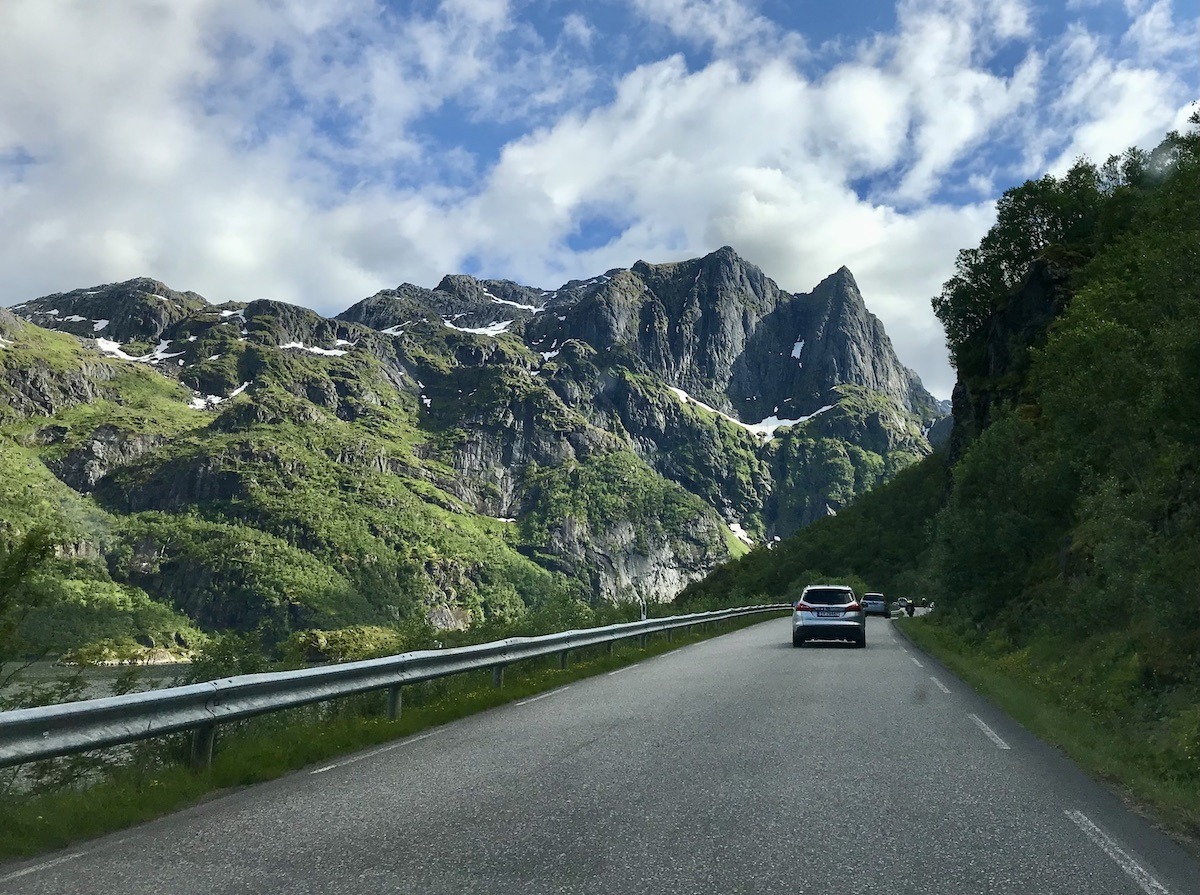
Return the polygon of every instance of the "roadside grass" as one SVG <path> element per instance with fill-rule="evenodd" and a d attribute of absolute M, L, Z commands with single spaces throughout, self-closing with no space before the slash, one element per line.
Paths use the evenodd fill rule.
<path fill-rule="evenodd" d="M 1086 644 L 1064 655 L 1061 643 L 1051 659 L 1046 648 L 1006 648 L 992 639 L 977 638 L 933 617 L 895 620 L 904 634 L 1038 737 L 1058 747 L 1090 775 L 1115 787 L 1129 806 L 1152 819 L 1195 853 L 1200 853 L 1200 713 L 1194 693 L 1178 692 L 1157 698 L 1140 686 L 1123 686 L 1121 662 L 1110 660 L 1101 646 Z"/>
<path fill-rule="evenodd" d="M 385 695 L 382 691 L 219 726 L 211 768 L 195 772 L 186 766 L 190 740 L 187 734 L 164 737 L 133 747 L 121 763 L 105 767 L 94 753 L 78 758 L 55 759 L 22 768 L 40 779 L 60 777 L 67 781 L 44 792 L 22 793 L 10 783 L 7 792 L 0 788 L 0 859 L 28 857 L 135 825 L 197 803 L 229 789 L 263 782 L 332 758 L 400 738 L 718 636 L 778 618 L 772 614 L 725 622 L 717 631 L 675 631 L 670 641 L 662 634 L 651 636 L 642 650 L 634 639 L 617 643 L 611 655 L 603 645 L 573 652 L 565 669 L 558 668 L 554 656 L 507 666 L 502 689 L 491 686 L 491 672 L 472 672 L 404 687 L 401 716 L 393 722 L 384 717 Z"/>

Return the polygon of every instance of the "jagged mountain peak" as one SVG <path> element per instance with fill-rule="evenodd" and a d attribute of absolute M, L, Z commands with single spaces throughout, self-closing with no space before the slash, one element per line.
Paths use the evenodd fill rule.
<path fill-rule="evenodd" d="M 859 287 L 853 274 L 847 266 L 843 265 L 836 271 L 823 278 L 812 290 L 812 295 L 834 295 L 854 300 L 864 305 Z"/>
<path fill-rule="evenodd" d="M 702 266 L 724 265 L 758 267 L 738 253 L 732 246 L 724 245 L 702 256 L 691 260 L 698 263 Z"/>
<path fill-rule="evenodd" d="M 700 257 L 660 264 L 639 260 L 628 269 L 616 268 L 586 280 L 572 280 L 552 292 L 502 280 L 485 280 L 466 274 L 446 274 L 433 290 L 406 283 L 362 300 L 327 323 L 319 314 L 285 303 L 262 300 L 221 312 L 244 318 L 271 317 L 283 343 L 346 339 L 336 323 L 362 325 L 397 338 L 416 324 L 453 329 L 482 338 L 498 338 L 503 332 L 521 337 L 526 346 L 544 355 L 573 339 L 600 351 L 619 348 L 638 357 L 645 367 L 672 385 L 749 424 L 786 411 L 794 419 L 827 406 L 833 388 L 847 383 L 882 391 L 924 419 L 939 416 L 938 408 L 913 373 L 899 362 L 881 323 L 868 309 L 852 272 L 844 265 L 821 280 L 810 293 L 788 293 L 728 244 Z M 118 341 L 153 341 L 171 336 L 190 312 L 216 310 L 196 293 L 180 293 L 149 277 L 35 300 L 17 310 L 29 320 L 86 337 L 102 336 Z"/>
<path fill-rule="evenodd" d="M 462 296 L 472 297 L 486 290 L 486 285 L 475 277 L 467 274 L 446 274 L 433 290 Z"/>
<path fill-rule="evenodd" d="M 765 274 L 760 267 L 737 252 L 733 247 L 725 245 L 697 259 L 702 267 L 706 269 L 740 269 L 765 278 Z"/>
<path fill-rule="evenodd" d="M 106 284 L 43 296 L 12 307 L 14 313 L 43 327 L 62 330 L 81 337 L 105 338 L 120 341 L 153 341 L 159 339 L 166 329 L 191 315 L 211 307 L 206 299 L 195 292 L 180 292 L 155 279 L 140 277 L 116 283 Z"/>
<path fill-rule="evenodd" d="M 695 271 L 699 269 L 710 270 L 725 268 L 749 268 L 761 274 L 760 269 L 742 256 L 732 246 L 723 246 L 705 255 L 683 260 L 667 262 L 650 262 L 640 259 L 629 269 L 633 272 L 642 275 L 649 274 L 653 276 L 669 276 L 684 270 Z M 609 271 L 610 276 L 615 271 Z"/>
<path fill-rule="evenodd" d="M 850 318 L 874 321 L 874 327 L 882 331 L 882 326 L 868 308 L 852 272 L 844 266 L 837 271 L 824 278 L 806 297 L 813 317 L 825 320 L 844 318 Z"/>

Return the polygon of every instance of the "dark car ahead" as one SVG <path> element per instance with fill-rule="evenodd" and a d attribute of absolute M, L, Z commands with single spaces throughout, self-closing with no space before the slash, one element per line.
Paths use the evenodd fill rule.
<path fill-rule="evenodd" d="M 810 585 L 804 589 L 800 598 L 794 605 L 792 645 L 799 647 L 812 640 L 849 640 L 860 648 L 866 646 L 866 629 L 865 614 L 851 587 L 835 585 Z"/>

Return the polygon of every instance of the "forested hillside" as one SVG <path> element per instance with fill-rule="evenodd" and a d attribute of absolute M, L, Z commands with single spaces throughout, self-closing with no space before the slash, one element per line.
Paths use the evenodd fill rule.
<path fill-rule="evenodd" d="M 1045 687 L 1062 703 L 1127 736 L 1148 776 L 1165 781 L 1200 781 L 1200 301 L 1200 138 L 1195 115 L 1188 134 L 1171 134 L 1151 153 L 1133 149 L 1098 166 L 1082 160 L 1062 177 L 1047 176 L 1008 191 L 998 204 L 998 220 L 979 246 L 960 253 L 956 273 L 935 301 L 958 372 L 951 445 L 831 518 L 819 521 L 771 551 L 756 550 L 688 589 L 685 599 L 725 588 L 772 599 L 820 577 L 856 577 L 875 590 L 936 600 L 938 624 L 964 648 L 995 660 L 1010 678 Z"/>

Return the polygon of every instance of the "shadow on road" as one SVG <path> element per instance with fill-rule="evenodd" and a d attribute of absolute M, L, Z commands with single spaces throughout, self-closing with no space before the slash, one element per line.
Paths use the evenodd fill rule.
<path fill-rule="evenodd" d="M 802 647 L 796 647 L 789 641 L 779 641 L 772 644 L 770 648 L 793 651 L 797 651 L 817 649 L 856 649 L 855 645 L 851 642 L 845 641 L 809 641 Z"/>

